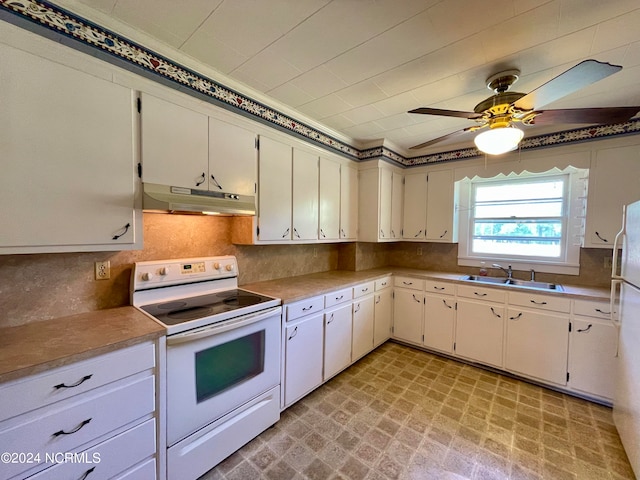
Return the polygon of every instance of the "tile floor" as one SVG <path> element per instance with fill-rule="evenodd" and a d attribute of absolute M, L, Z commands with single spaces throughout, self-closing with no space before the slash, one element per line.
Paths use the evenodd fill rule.
<path fill-rule="evenodd" d="M 280 421 L 205 475 L 199 480 L 371 479 L 435 479 L 439 480 L 486 479 L 618 480 L 635 479 L 611 419 L 611 409 L 408 347 L 388 342 L 283 412 Z"/>

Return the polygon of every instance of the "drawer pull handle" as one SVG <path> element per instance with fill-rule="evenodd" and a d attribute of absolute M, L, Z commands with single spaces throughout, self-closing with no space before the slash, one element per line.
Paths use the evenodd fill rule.
<path fill-rule="evenodd" d="M 421 230 L 413 236 L 415 237 L 413 238 L 416 238 L 422 235 L 423 230 Z"/>
<path fill-rule="evenodd" d="M 443 303 L 447 308 L 452 309 L 453 307 L 447 304 L 446 300 L 443 299 L 443 301 L 442 299 Z"/>
<path fill-rule="evenodd" d="M 598 308 L 596 308 L 595 311 L 602 314 L 606 315 L 610 315 L 612 313 L 610 312 L 606 312 Z"/>
<path fill-rule="evenodd" d="M 482 297 L 487 296 L 487 294 L 486 293 L 482 293 L 474 292 L 474 295 Z"/>
<path fill-rule="evenodd" d="M 344 298 L 344 295 L 342 295 L 340 296 L 335 298 L 336 301 L 338 301 Z"/>
<path fill-rule="evenodd" d="M 290 228 L 287 228 L 283 234 L 281 238 L 284 238 L 288 236 L 290 231 Z"/>
<path fill-rule="evenodd" d="M 124 226 L 123 226 L 121 230 L 123 230 L 122 233 L 116 234 L 112 237 L 112 240 L 118 240 L 128 232 L 130 227 L 131 227 L 130 223 L 128 223 Z"/>
<path fill-rule="evenodd" d="M 595 234 L 599 239 L 606 243 L 608 243 L 608 239 L 605 238 L 600 235 L 599 232 L 596 231 Z"/>
<path fill-rule="evenodd" d="M 381 284 L 382 286 L 386 286 L 387 284 L 386 280 L 385 282 L 382 282 Z"/>
<path fill-rule="evenodd" d="M 579 329 L 576 331 L 580 333 L 587 332 L 591 329 L 592 325 L 593 324 L 588 324 L 587 328 L 581 329 Z"/>
<path fill-rule="evenodd" d="M 497 316 L 495 317 L 501 318 L 501 315 L 496 313 L 493 307 L 490 307 L 490 309 L 494 316 Z"/>
<path fill-rule="evenodd" d="M 432 287 L 436 290 L 440 290 L 439 291 L 445 290 L 445 287 L 442 287 L 434 286 Z"/>
<path fill-rule="evenodd" d="M 520 312 L 517 316 L 513 317 L 509 317 L 510 320 L 517 320 L 521 318 L 522 314 L 522 312 Z"/>
<path fill-rule="evenodd" d="M 334 318 L 334 314 L 332 313 L 328 321 L 327 320 L 327 324 L 329 324 L 333 322 Z"/>
<path fill-rule="evenodd" d="M 80 385 L 91 378 L 93 374 L 91 374 L 85 376 L 75 383 L 70 385 L 67 385 L 64 383 L 59 384 L 54 386 L 53 388 L 57 389 L 68 388 L 74 388 Z"/>
<path fill-rule="evenodd" d="M 379 304 L 381 300 L 381 296 L 379 294 L 376 298 L 375 304 Z"/>
<path fill-rule="evenodd" d="M 304 311 L 308 311 L 312 309 L 313 307 L 313 305 L 312 305 L 308 307 L 303 307 L 302 310 Z"/>
<path fill-rule="evenodd" d="M 87 470 L 79 480 L 86 480 L 90 474 L 94 471 L 96 467 L 95 466 Z"/>
<path fill-rule="evenodd" d="M 412 295 L 413 298 L 416 302 L 421 303 L 421 300 L 417 299 L 415 295 L 416 294 L 412 294 Z"/>
<path fill-rule="evenodd" d="M 448 230 L 445 230 L 442 235 L 441 234 L 439 238 L 443 238 L 448 232 Z"/>
<path fill-rule="evenodd" d="M 75 433 L 79 431 L 80 430 L 91 421 L 91 417 L 81 422 L 77 427 L 72 430 L 67 432 L 63 430 L 59 430 L 59 431 L 52 434 L 53 438 L 61 435 L 70 435 Z"/>
<path fill-rule="evenodd" d="M 298 332 L 298 328 L 297 325 L 294 329 L 294 330 L 290 336 L 289 335 L 288 340 L 290 340 L 296 336 Z"/>
<path fill-rule="evenodd" d="M 359 302 L 355 307 L 354 309 L 354 313 L 357 313 L 360 309 L 361 306 Z"/>
<path fill-rule="evenodd" d="M 409 282 L 403 281 L 402 283 L 405 285 L 413 285 L 413 282 Z"/>
<path fill-rule="evenodd" d="M 201 172 L 203 173 L 199 176 L 197 181 L 196 182 L 196 186 L 199 186 L 204 183 L 204 182 L 206 178 L 205 172 Z"/>
<path fill-rule="evenodd" d="M 547 303 L 546 301 L 538 302 L 534 300 L 530 300 L 531 303 L 538 305 L 546 305 Z"/>
<path fill-rule="evenodd" d="M 363 292 L 367 292 L 369 290 L 368 286 L 367 288 L 362 288 L 361 291 Z"/>

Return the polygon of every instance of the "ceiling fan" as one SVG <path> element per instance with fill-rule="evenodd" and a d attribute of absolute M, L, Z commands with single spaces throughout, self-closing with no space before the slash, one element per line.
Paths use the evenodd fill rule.
<path fill-rule="evenodd" d="M 472 112 L 438 109 L 425 107 L 413 109 L 407 113 L 435 115 L 464 118 L 475 121 L 477 124 L 411 147 L 411 149 L 419 149 L 463 133 L 489 128 L 475 137 L 474 142 L 480 151 L 490 154 L 499 154 L 516 149 L 525 133 L 514 125 L 518 123 L 526 125 L 545 125 L 575 123 L 588 124 L 610 124 L 627 122 L 640 110 L 640 106 L 541 110 L 540 108 L 556 100 L 620 71 L 623 67 L 590 59 L 582 62 L 564 72 L 527 94 L 509 91 L 511 87 L 518 79 L 520 74 L 519 70 L 508 70 L 493 75 L 486 80 L 487 87 L 496 94 L 477 104 Z"/>

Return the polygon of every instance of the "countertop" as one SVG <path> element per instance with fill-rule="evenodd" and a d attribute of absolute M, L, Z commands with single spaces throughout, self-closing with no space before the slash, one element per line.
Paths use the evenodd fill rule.
<path fill-rule="evenodd" d="M 85 313 L 25 325 L 0 329 L 0 382 L 9 381 L 96 356 L 135 344 L 157 339 L 166 333 L 164 328 L 133 307 L 128 306 Z"/>
<path fill-rule="evenodd" d="M 609 301 L 610 292 L 608 288 L 562 284 L 563 291 L 525 289 L 518 287 L 489 284 L 482 284 L 461 280 L 462 273 L 441 272 L 400 267 L 386 267 L 355 272 L 340 270 L 323 272 L 241 285 L 243 289 L 254 291 L 262 294 L 282 299 L 284 305 L 317 295 L 325 294 L 339 289 L 345 288 L 393 274 L 455 283 L 463 285 L 474 285 L 484 288 L 496 288 L 511 291 L 526 291 L 540 294 L 559 295 L 590 300 Z"/>

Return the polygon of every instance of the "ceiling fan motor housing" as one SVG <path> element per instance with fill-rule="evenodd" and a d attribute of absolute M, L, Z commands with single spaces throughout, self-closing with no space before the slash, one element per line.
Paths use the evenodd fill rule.
<path fill-rule="evenodd" d="M 482 113 L 494 107 L 499 106 L 505 105 L 507 107 L 518 100 L 526 95 L 526 94 L 518 92 L 502 92 L 492 96 L 484 100 L 478 104 L 474 108 L 474 113 Z"/>

